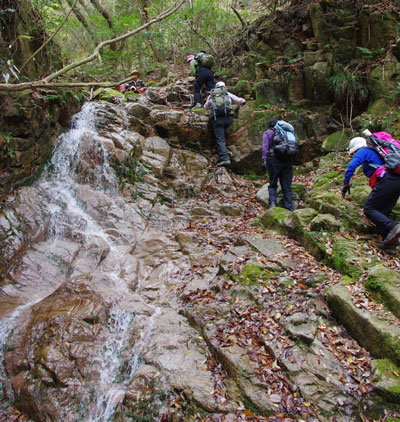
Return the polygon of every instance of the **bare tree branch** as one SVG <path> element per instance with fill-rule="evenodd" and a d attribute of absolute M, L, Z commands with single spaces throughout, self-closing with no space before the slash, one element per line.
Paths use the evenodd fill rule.
<path fill-rule="evenodd" d="M 60 30 L 68 18 L 72 11 L 78 0 L 75 0 L 73 4 L 70 8 L 66 15 L 54 33 L 43 43 L 41 47 L 34 52 L 25 62 L 20 68 L 19 70 L 22 71 L 29 62 L 47 45 L 55 36 Z"/>
<path fill-rule="evenodd" d="M 243 19 L 237 10 L 236 10 L 232 5 L 231 8 L 240 21 L 243 27 L 247 26 L 247 24 Z"/>
<path fill-rule="evenodd" d="M 63 84 L 50 84 L 50 82 L 69 71 L 70 70 L 92 61 L 96 59 L 100 55 L 100 51 L 107 45 L 123 40 L 132 36 L 158 22 L 164 19 L 175 12 L 184 4 L 185 0 L 178 0 L 169 8 L 156 17 L 132 31 L 118 37 L 104 41 L 98 44 L 91 55 L 83 59 L 70 64 L 66 66 L 62 69 L 54 73 L 39 81 L 35 81 L 27 83 L 13 84 L 0 84 L 0 91 L 18 91 L 26 89 L 32 89 L 42 87 L 60 87 L 64 86 L 66 87 L 75 86 L 67 83 Z M 82 85 L 74 85 L 77 86 L 91 86 L 86 83 L 82 83 Z M 108 84 L 105 86 L 115 86 L 116 82 L 112 84 Z M 94 86 L 102 86 L 104 85 L 96 84 Z"/>

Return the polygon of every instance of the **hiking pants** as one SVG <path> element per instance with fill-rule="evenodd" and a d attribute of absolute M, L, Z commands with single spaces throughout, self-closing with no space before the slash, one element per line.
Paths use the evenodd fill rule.
<path fill-rule="evenodd" d="M 293 210 L 292 193 L 291 184 L 292 186 L 293 168 L 292 159 L 283 159 L 279 158 L 273 153 L 269 152 L 267 158 L 267 165 L 269 176 L 269 184 L 268 188 L 269 194 L 269 203 L 277 205 L 277 194 L 278 180 L 279 180 L 283 195 L 284 203 L 284 209 Z"/>
<path fill-rule="evenodd" d="M 214 74 L 211 69 L 201 66 L 197 71 L 195 80 L 194 85 L 194 104 L 201 103 L 200 91 L 203 85 L 205 85 L 208 92 L 212 90 L 215 87 Z"/>
<path fill-rule="evenodd" d="M 367 218 L 374 223 L 384 239 L 390 231 L 397 223 L 389 217 L 400 195 L 400 175 L 392 174 L 388 173 L 383 177 L 377 179 L 377 183 L 376 185 L 369 195 L 364 206 L 364 213 Z"/>
<path fill-rule="evenodd" d="M 216 138 L 216 142 L 217 150 L 219 157 L 220 161 L 230 160 L 226 147 L 226 142 L 225 129 L 231 125 L 234 119 L 230 116 L 222 116 L 218 117 L 214 120 L 214 131 Z"/>

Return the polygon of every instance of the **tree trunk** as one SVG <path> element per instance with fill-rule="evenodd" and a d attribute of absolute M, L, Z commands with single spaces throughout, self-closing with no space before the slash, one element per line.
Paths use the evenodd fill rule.
<path fill-rule="evenodd" d="M 114 37 L 116 35 L 114 25 L 111 17 L 107 10 L 104 9 L 101 5 L 98 0 L 90 0 L 90 1 L 99 13 L 103 16 L 107 23 Z M 110 49 L 114 51 L 118 50 L 117 49 L 117 45 L 115 43 L 110 45 Z"/>
<path fill-rule="evenodd" d="M 90 25 L 86 18 L 80 11 L 76 5 L 73 9 L 73 12 L 78 20 L 79 21 L 80 21 L 86 30 L 93 42 L 96 44 L 96 38 Z M 73 0 L 66 0 L 71 8 L 73 4 Z"/>
<path fill-rule="evenodd" d="M 158 63 L 163 63 L 165 59 L 163 50 L 155 46 L 151 33 L 150 31 L 148 37 L 148 42 L 153 52 L 155 59 Z M 142 24 L 149 23 L 148 9 L 150 5 L 150 4 L 149 0 L 141 0 L 142 5 L 141 12 L 141 18 Z"/>

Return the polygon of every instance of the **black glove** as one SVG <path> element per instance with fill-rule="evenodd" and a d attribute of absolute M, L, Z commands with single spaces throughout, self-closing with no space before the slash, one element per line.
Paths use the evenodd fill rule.
<path fill-rule="evenodd" d="M 346 193 L 349 193 L 350 195 L 350 184 L 348 183 L 344 183 L 342 189 L 342 198 L 345 198 Z"/>
<path fill-rule="evenodd" d="M 265 174 L 267 171 L 267 161 L 268 160 L 264 159 L 262 161 L 262 169 Z"/>

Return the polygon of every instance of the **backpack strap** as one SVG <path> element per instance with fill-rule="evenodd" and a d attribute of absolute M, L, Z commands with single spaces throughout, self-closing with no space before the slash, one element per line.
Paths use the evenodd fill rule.
<path fill-rule="evenodd" d="M 215 97 L 215 92 L 213 88 L 210 93 L 211 102 L 211 106 L 213 114 L 214 120 L 216 120 L 216 113 L 215 108 L 216 110 Z"/>

